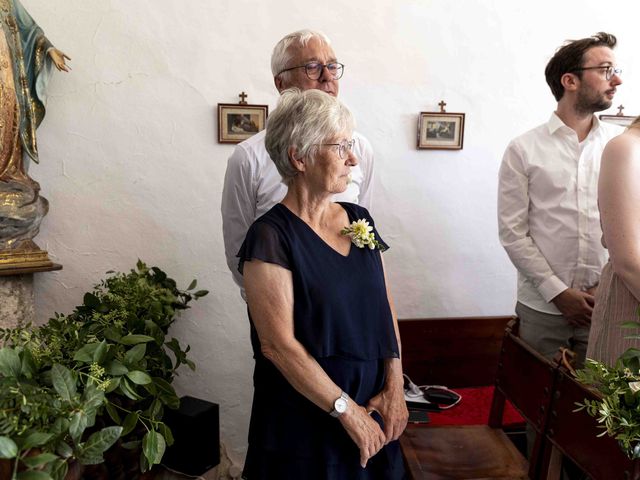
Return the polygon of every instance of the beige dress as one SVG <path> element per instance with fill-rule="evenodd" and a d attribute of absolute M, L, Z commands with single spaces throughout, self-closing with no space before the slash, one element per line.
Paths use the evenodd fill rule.
<path fill-rule="evenodd" d="M 632 294 L 621 279 L 614 272 L 610 260 L 603 269 L 596 295 L 594 311 L 592 317 L 587 353 L 587 357 L 613 366 L 620 355 L 624 353 L 630 347 L 640 348 L 640 339 L 626 339 L 623 337 L 640 332 L 632 329 L 621 328 L 621 324 L 633 321 L 639 321 L 638 310 L 640 303 Z"/>

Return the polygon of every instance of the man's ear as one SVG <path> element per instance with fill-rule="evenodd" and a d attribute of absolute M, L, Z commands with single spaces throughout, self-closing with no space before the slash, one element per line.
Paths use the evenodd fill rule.
<path fill-rule="evenodd" d="M 580 80 L 575 74 L 571 73 L 566 73 L 561 76 L 561 83 L 565 90 L 566 91 L 573 91 L 577 90 L 579 86 Z"/>
<path fill-rule="evenodd" d="M 286 89 L 286 87 L 281 77 L 279 76 L 275 77 L 274 78 L 274 83 L 279 93 L 280 92 L 281 94 L 282 91 Z"/>
<path fill-rule="evenodd" d="M 297 148 L 294 146 L 289 146 L 288 151 L 287 149 L 289 160 L 294 169 L 295 169 L 299 172 L 305 171 L 306 167 L 305 160 L 303 157 L 299 156 Z"/>

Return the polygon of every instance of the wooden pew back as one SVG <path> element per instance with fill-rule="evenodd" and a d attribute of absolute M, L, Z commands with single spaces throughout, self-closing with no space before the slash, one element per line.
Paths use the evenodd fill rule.
<path fill-rule="evenodd" d="M 544 457 L 550 458 L 552 446 L 556 447 L 560 452 L 568 457 L 594 480 L 635 480 L 640 479 L 639 465 L 637 461 L 631 461 L 623 452 L 616 440 L 606 435 L 598 437 L 604 430 L 597 428 L 597 421 L 584 410 L 576 411 L 577 403 L 581 403 L 586 399 L 594 400 L 598 398 L 597 394 L 573 378 L 565 369 L 560 368 L 552 401 L 548 427 L 546 435 L 547 441 Z M 549 478 L 554 478 L 554 472 L 550 471 Z"/>

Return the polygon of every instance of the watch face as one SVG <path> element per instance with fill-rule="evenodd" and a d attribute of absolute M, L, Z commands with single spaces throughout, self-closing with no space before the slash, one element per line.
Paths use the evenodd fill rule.
<path fill-rule="evenodd" d="M 343 398 L 338 398 L 334 404 L 335 411 L 341 414 L 345 412 L 347 408 L 347 400 Z"/>

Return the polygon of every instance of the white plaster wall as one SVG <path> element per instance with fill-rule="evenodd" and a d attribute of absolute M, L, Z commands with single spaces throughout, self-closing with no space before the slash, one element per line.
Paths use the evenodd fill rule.
<path fill-rule="evenodd" d="M 244 455 L 251 396 L 252 363 L 245 309 L 224 260 L 219 205 L 226 160 L 234 147 L 217 144 L 216 103 L 235 102 L 241 89 L 249 93 L 249 102 L 275 104 L 277 98 L 269 68 L 270 49 L 284 34 L 306 26 L 327 32 L 347 70 L 341 82 L 341 97 L 354 111 L 361 131 L 371 140 L 376 153 L 377 191 L 374 215 L 391 249 L 385 256 L 399 317 L 511 314 L 515 296 L 515 272 L 496 239 L 496 178 L 502 153 L 510 138 L 547 120 L 555 104 L 544 81 L 543 68 L 563 39 L 582 37 L 604 29 L 619 36 L 618 58 L 625 80 L 614 103 L 628 105 L 627 113 L 640 113 L 637 11 L 629 1 L 604 6 L 601 1 L 398 1 L 366 0 L 335 1 L 283 0 L 276 2 L 240 0 L 68 0 L 61 2 L 22 0 L 54 44 L 72 56 L 72 74 L 58 74 L 51 83 L 48 114 L 39 130 L 41 164 L 30 168 L 52 206 L 37 240 L 65 270 L 36 276 L 37 316 L 43 321 L 56 311 L 67 312 L 80 302 L 83 293 L 110 269 L 129 270 L 139 257 L 164 269 L 185 287 L 193 277 L 212 292 L 183 316 L 172 333 L 191 346 L 198 372 L 184 371 L 177 383 L 179 391 L 220 403 L 223 439 L 240 455 Z M 464 150 L 455 152 L 415 150 L 417 113 L 435 110 L 443 98 L 451 111 L 467 112 Z"/>

